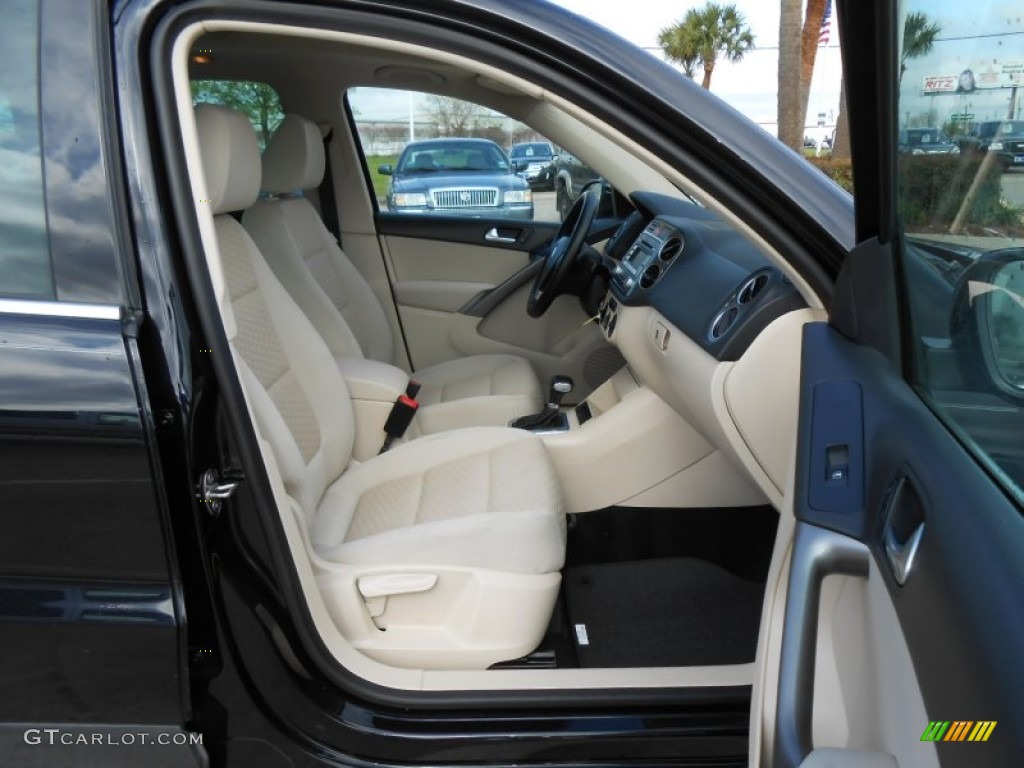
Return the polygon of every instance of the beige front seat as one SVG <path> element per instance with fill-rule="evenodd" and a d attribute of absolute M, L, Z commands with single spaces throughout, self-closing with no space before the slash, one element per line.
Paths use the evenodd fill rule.
<path fill-rule="evenodd" d="M 316 125 L 298 116 L 288 115 L 274 134 L 263 156 L 263 191 L 270 196 L 245 211 L 243 222 L 281 282 L 305 312 L 338 360 L 355 357 L 394 364 L 394 343 L 387 317 L 367 282 L 337 244 L 310 203 L 299 193 L 319 187 L 325 170 L 325 154 L 320 132 Z M 418 398 L 421 406 L 412 433 L 426 434 L 468 426 L 505 425 L 513 418 L 539 411 L 543 403 L 540 385 L 528 361 L 511 355 L 477 355 L 417 370 L 413 375 L 422 385 Z"/>
<path fill-rule="evenodd" d="M 328 346 L 276 277 L 246 231 L 229 213 L 247 208 L 258 196 L 260 169 L 256 136 L 245 117 L 224 107 L 202 105 L 196 108 L 197 128 L 226 293 L 219 301 L 231 350 L 261 438 L 269 447 L 283 487 L 306 536 L 326 604 L 346 640 L 369 656 L 394 665 L 421 668 L 480 668 L 530 652 L 542 639 L 557 593 L 565 548 L 565 522 L 556 478 L 541 439 L 519 430 L 491 427 L 462 429 L 426 437 L 359 464 L 352 463 L 353 415 L 349 391 Z"/>

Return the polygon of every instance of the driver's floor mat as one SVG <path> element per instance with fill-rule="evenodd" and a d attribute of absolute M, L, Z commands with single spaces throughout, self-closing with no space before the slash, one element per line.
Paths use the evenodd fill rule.
<path fill-rule="evenodd" d="M 636 667 L 740 664 L 754 661 L 765 583 L 745 580 L 708 561 L 691 558 L 668 558 L 570 567 L 563 571 L 563 583 L 569 618 L 569 630 L 574 640 L 580 667 Z"/>

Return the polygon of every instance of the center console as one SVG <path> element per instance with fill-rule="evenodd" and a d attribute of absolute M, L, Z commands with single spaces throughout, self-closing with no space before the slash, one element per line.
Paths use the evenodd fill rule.
<path fill-rule="evenodd" d="M 566 422 L 565 430 L 540 432 L 559 478 L 567 511 L 584 512 L 616 505 L 631 506 L 670 506 L 674 494 L 687 491 L 678 487 L 676 481 L 686 470 L 714 452 L 715 448 L 685 421 L 653 391 L 637 382 L 629 368 L 625 366 L 576 407 L 561 410 Z"/>

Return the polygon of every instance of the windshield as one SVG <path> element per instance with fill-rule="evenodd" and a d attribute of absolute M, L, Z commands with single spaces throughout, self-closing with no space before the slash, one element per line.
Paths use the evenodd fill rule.
<path fill-rule="evenodd" d="M 508 161 L 503 152 L 496 144 L 488 141 L 465 142 L 453 141 L 444 141 L 419 144 L 410 144 L 403 153 L 397 169 L 397 173 L 410 175 L 432 173 L 483 171 L 507 173 L 509 168 Z"/>
<path fill-rule="evenodd" d="M 909 145 L 914 146 L 944 143 L 948 143 L 949 139 L 941 131 L 935 130 L 913 130 L 909 132 Z"/>
<path fill-rule="evenodd" d="M 550 158 L 552 153 L 550 145 L 542 142 L 537 143 L 519 144 L 512 147 L 510 151 L 510 158 L 515 159 Z"/>
<path fill-rule="evenodd" d="M 1024 133 L 1024 121 L 1010 120 L 1005 121 L 989 122 L 982 124 L 978 134 L 984 138 L 991 138 L 1000 135 Z"/>

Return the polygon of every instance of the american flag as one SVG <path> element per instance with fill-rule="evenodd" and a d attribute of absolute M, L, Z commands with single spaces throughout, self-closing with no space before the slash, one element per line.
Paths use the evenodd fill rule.
<path fill-rule="evenodd" d="M 832 0 L 827 0 L 818 40 L 818 45 L 828 45 L 830 38 L 832 19 Z"/>

